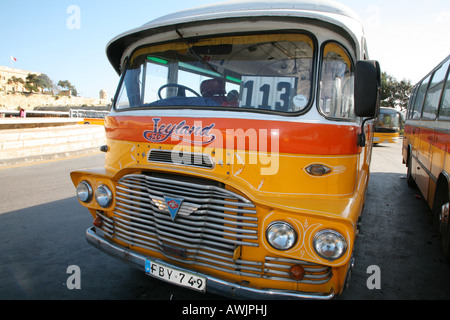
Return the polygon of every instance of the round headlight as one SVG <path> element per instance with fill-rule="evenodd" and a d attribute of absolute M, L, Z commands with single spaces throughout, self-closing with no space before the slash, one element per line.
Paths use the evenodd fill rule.
<path fill-rule="evenodd" d="M 341 257 L 345 253 L 347 248 L 347 244 L 344 237 L 338 232 L 333 230 L 322 230 L 317 233 L 314 238 L 313 243 L 315 251 L 323 258 L 327 260 L 332 261 L 337 259 Z"/>
<path fill-rule="evenodd" d="M 81 181 L 78 185 L 76 189 L 77 196 L 79 200 L 85 203 L 89 203 L 91 201 L 93 193 L 91 185 L 86 181 Z"/>
<path fill-rule="evenodd" d="M 284 251 L 292 248 L 296 244 L 297 240 L 297 234 L 292 226 L 285 222 L 278 221 L 270 224 L 266 231 L 266 238 L 270 245 L 275 249 Z"/>
<path fill-rule="evenodd" d="M 95 197 L 96 201 L 101 207 L 106 208 L 110 206 L 112 202 L 112 193 L 110 189 L 106 186 L 105 185 L 101 185 L 96 189 L 95 193 Z"/>

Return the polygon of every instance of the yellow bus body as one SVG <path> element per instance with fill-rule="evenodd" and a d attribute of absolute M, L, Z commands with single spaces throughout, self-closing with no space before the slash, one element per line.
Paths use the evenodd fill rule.
<path fill-rule="evenodd" d="M 93 118 L 84 118 L 84 119 L 78 122 L 78 124 L 83 124 L 100 125 L 104 125 L 105 121 L 105 119 Z"/>
<path fill-rule="evenodd" d="M 375 132 L 374 135 L 373 142 L 374 144 L 383 143 L 396 143 L 398 142 L 400 137 L 400 133 L 399 132 L 393 133 L 385 133 Z"/>

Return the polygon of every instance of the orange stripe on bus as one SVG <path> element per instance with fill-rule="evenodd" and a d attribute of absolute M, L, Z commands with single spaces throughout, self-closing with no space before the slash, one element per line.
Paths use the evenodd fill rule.
<path fill-rule="evenodd" d="M 435 147 L 446 152 L 450 152 L 450 135 L 447 130 L 447 132 L 443 132 L 438 129 L 425 128 L 417 126 L 410 125 L 406 124 L 404 131 L 405 136 L 415 137 L 426 142 L 426 143 L 430 144 Z"/>
<path fill-rule="evenodd" d="M 182 144 L 187 145 L 197 142 L 205 147 L 223 148 L 229 146 L 250 151 L 270 151 L 275 145 L 271 139 L 278 139 L 278 151 L 282 153 L 303 154 L 324 154 L 331 155 L 354 154 L 359 152 L 356 135 L 360 130 L 358 126 L 314 123 L 303 123 L 283 121 L 272 121 L 241 119 L 207 118 L 200 119 L 173 117 L 139 117 L 118 116 L 114 117 L 107 117 L 105 122 L 106 134 L 107 139 L 150 143 L 162 143 L 174 145 Z M 185 141 L 178 139 L 180 133 L 189 133 Z M 261 141 L 266 135 L 270 138 L 265 141 Z M 251 141 L 256 136 L 257 141 Z"/>

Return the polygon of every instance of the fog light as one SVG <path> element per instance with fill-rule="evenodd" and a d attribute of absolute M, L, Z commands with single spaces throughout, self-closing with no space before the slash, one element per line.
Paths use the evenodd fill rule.
<path fill-rule="evenodd" d="M 290 276 L 293 280 L 298 281 L 302 280 L 304 276 L 305 272 L 304 268 L 298 265 L 295 265 L 291 267 L 289 271 Z"/>
<path fill-rule="evenodd" d="M 102 222 L 101 218 L 97 217 L 96 217 L 93 222 L 93 225 L 98 228 L 100 228 L 102 226 Z"/>
<path fill-rule="evenodd" d="M 80 201 L 85 203 L 89 203 L 92 199 L 92 194 L 93 194 L 91 185 L 86 181 L 81 181 L 78 185 L 76 190 L 77 196 Z"/>
<path fill-rule="evenodd" d="M 96 201 L 101 207 L 106 208 L 110 206 L 112 202 L 112 193 L 110 189 L 106 186 L 105 185 L 101 185 L 96 189 L 95 193 L 95 197 Z"/>
<path fill-rule="evenodd" d="M 275 249 L 284 251 L 292 248 L 296 244 L 297 240 L 297 234 L 292 226 L 285 222 L 277 221 L 270 224 L 266 231 L 266 238 L 270 245 Z"/>
<path fill-rule="evenodd" d="M 317 253 L 323 258 L 327 260 L 332 261 L 337 259 L 341 257 L 345 253 L 347 248 L 347 244 L 344 237 L 338 232 L 333 230 L 322 230 L 317 233 L 314 238 L 313 243 L 314 248 Z"/>

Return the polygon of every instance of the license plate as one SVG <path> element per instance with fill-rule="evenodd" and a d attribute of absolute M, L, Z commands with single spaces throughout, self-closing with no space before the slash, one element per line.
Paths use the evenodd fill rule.
<path fill-rule="evenodd" d="M 166 266 L 166 265 L 149 260 L 145 260 L 145 273 L 152 276 L 166 281 L 175 284 L 202 292 L 205 292 L 206 286 L 206 278 L 193 274 L 189 272 L 179 270 L 175 268 Z"/>

